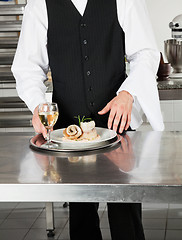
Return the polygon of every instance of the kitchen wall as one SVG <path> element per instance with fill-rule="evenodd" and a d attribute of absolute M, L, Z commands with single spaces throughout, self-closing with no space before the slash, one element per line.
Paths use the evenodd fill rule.
<path fill-rule="evenodd" d="M 146 0 L 147 5 L 153 28 L 157 43 L 158 47 L 161 52 L 164 52 L 164 40 L 171 38 L 171 31 L 169 27 L 169 24 L 177 15 L 182 14 L 182 0 Z"/>
<path fill-rule="evenodd" d="M 147 5 L 151 21 L 155 36 L 158 48 L 163 54 L 163 55 L 166 61 L 166 58 L 164 54 L 164 40 L 170 39 L 171 37 L 171 31 L 169 27 L 169 22 L 171 22 L 177 15 L 182 14 L 182 0 L 146 0 Z M 169 101 L 161 101 L 161 110 L 162 112 L 165 125 L 165 129 L 166 131 L 171 130 L 178 131 L 182 131 L 182 102 L 181 100 L 175 101 L 176 100 L 173 100 Z M 141 130 L 150 130 L 151 128 L 148 124 L 144 116 L 144 123 L 140 129 Z"/>

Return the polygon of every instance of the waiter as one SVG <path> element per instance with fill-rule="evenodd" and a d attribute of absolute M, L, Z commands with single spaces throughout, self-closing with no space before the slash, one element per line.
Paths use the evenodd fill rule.
<path fill-rule="evenodd" d="M 112 128 L 120 133 L 130 128 L 135 129 L 141 125 L 144 112 L 154 130 L 163 130 L 163 123 L 160 109 L 158 93 L 155 78 L 158 67 L 160 55 L 156 47 L 144 0 L 29 0 L 25 10 L 19 42 L 12 68 L 13 73 L 16 79 L 18 94 L 25 102 L 34 115 L 32 121 L 35 131 L 41 133 L 46 137 L 46 131 L 38 118 L 38 104 L 46 102 L 45 95 L 46 88 L 44 82 L 50 66 L 53 82 L 53 101 L 58 103 L 60 115 L 55 128 L 65 127 L 76 122 L 74 117 L 80 115 L 90 117 L 95 120 L 96 126 Z M 144 240 L 144 235 L 141 220 L 141 204 L 111 203 L 107 206 L 112 240 Z M 97 211 L 99 205 L 95 203 L 70 203 L 70 240 L 102 240 Z M 126 77 L 125 68 L 125 57 L 130 64 L 130 73 Z"/>

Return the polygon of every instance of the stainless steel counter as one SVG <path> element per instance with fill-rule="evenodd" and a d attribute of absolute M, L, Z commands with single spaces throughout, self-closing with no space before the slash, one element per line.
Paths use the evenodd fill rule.
<path fill-rule="evenodd" d="M 182 100 L 182 79 L 169 79 L 165 81 L 158 81 L 158 87 L 160 100 Z"/>
<path fill-rule="evenodd" d="M 93 151 L 72 153 L 60 153 L 40 152 L 32 150 L 29 145 L 30 134 L 16 134 L 0 133 L 0 201 L 25 201 L 45 202 L 68 201 L 135 202 L 165 202 L 182 203 L 182 132 L 129 132 L 122 139 L 121 143 L 113 148 Z"/>

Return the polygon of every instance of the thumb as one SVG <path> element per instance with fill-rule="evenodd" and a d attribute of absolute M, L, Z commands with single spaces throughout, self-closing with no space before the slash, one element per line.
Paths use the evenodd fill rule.
<path fill-rule="evenodd" d="M 41 128 L 41 132 L 44 138 L 46 139 L 47 137 L 47 130 L 46 129 L 42 124 Z"/>
<path fill-rule="evenodd" d="M 110 110 L 111 106 L 111 102 L 109 102 L 102 110 L 97 113 L 101 115 L 105 114 Z"/>

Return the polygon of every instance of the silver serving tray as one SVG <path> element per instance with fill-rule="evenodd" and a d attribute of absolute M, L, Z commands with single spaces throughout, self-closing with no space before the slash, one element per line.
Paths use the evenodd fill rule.
<path fill-rule="evenodd" d="M 66 149 L 64 144 L 63 146 L 61 143 L 56 143 L 54 147 L 49 148 L 45 147 L 46 140 L 43 138 L 42 134 L 37 134 L 39 135 L 36 135 L 30 139 L 30 146 L 35 150 L 43 151 L 60 152 L 75 152 L 90 151 L 105 148 L 111 147 L 117 145 L 121 140 L 122 136 L 121 136 L 118 134 L 113 138 L 106 141 L 104 141 L 98 142 L 93 145 L 91 144 L 90 146 L 88 145 L 84 147 L 83 146 L 80 142 L 80 147 L 74 148 L 68 147 L 68 143 Z"/>

